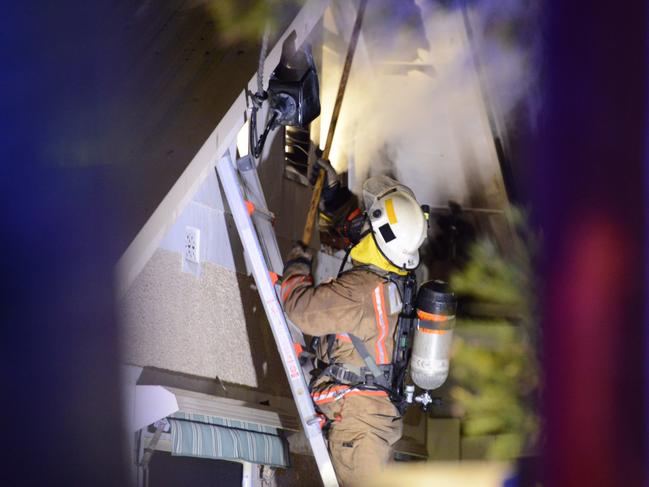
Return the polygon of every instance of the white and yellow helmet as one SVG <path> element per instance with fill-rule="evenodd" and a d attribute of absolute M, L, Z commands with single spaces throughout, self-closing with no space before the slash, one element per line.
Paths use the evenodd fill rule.
<path fill-rule="evenodd" d="M 411 190 L 407 187 L 386 176 L 377 176 L 367 179 L 363 185 L 363 200 L 374 241 L 381 252 L 393 265 L 405 270 L 415 269 L 419 264 L 419 248 L 427 236 L 427 223 L 424 213 Z"/>

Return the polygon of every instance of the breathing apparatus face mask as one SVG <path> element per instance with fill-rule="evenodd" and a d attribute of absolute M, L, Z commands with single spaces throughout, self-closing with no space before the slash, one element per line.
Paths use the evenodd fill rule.
<path fill-rule="evenodd" d="M 366 214 L 359 209 L 355 210 L 357 211 L 351 213 L 347 218 L 342 227 L 341 234 L 347 240 L 349 245 L 353 246 L 359 243 L 369 232 L 369 227 Z"/>

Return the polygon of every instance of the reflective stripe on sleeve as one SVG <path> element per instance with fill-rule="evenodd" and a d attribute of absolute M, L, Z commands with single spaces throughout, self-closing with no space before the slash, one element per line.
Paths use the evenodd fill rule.
<path fill-rule="evenodd" d="M 297 285 L 305 281 L 312 283 L 312 278 L 308 275 L 296 275 L 284 281 L 281 285 L 281 299 L 284 303 L 288 297 Z"/>

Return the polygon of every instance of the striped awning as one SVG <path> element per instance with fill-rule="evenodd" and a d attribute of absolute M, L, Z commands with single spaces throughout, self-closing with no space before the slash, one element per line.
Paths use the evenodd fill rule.
<path fill-rule="evenodd" d="M 171 426 L 172 450 L 172 455 L 229 460 L 239 460 L 278 467 L 289 467 L 287 447 L 284 439 L 279 436 L 277 429 L 257 424 L 232 420 L 211 416 L 178 412 L 167 418 Z"/>

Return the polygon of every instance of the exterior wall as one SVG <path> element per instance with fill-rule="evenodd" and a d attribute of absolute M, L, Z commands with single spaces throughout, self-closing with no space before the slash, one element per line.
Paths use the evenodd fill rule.
<path fill-rule="evenodd" d="M 239 290 L 240 283 L 234 271 L 208 263 L 203 264 L 200 278 L 181 271 L 182 257 L 179 253 L 161 249 L 155 253 L 129 290 L 122 307 L 124 361 L 141 366 L 152 366 L 205 377 L 217 377 L 223 381 L 257 387 L 264 378 L 256 376 L 247 329 L 242 296 Z"/>

